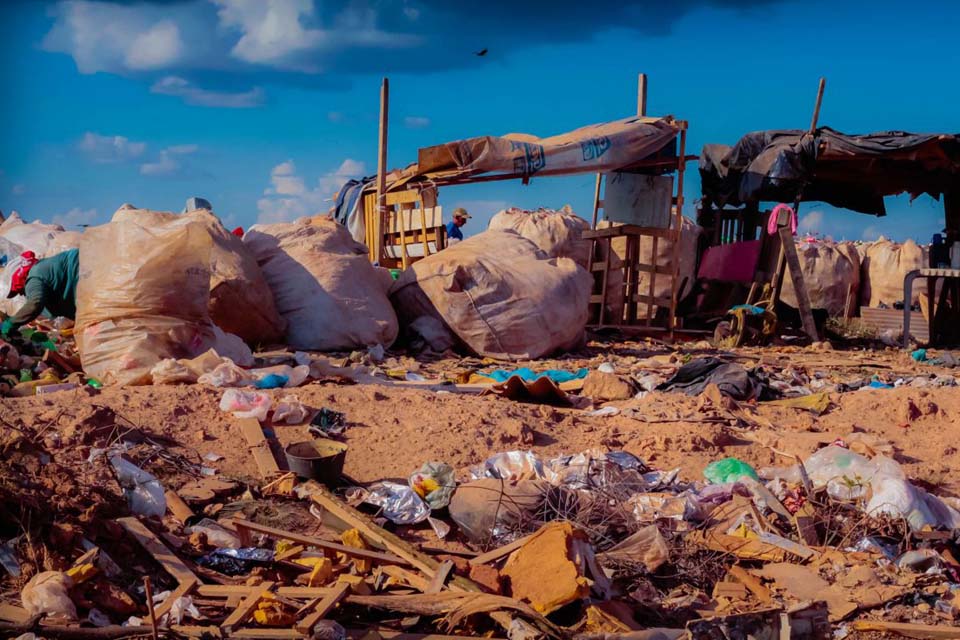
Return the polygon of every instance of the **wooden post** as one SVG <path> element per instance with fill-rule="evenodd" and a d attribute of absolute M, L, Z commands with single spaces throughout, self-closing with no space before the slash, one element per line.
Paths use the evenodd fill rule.
<path fill-rule="evenodd" d="M 389 78 L 383 78 L 380 96 L 380 108 L 378 146 L 378 163 L 376 192 L 377 196 L 377 209 L 378 215 L 374 217 L 374 233 L 372 251 L 378 263 L 382 257 L 382 232 L 383 222 L 387 213 L 387 208 L 385 203 L 386 193 L 387 153 L 389 96 Z"/>
<path fill-rule="evenodd" d="M 603 176 L 600 172 L 596 174 L 595 194 L 593 206 L 593 215 L 592 219 L 591 230 L 596 230 L 598 221 L 598 213 L 601 206 L 602 206 L 600 196 Z"/>
<path fill-rule="evenodd" d="M 817 127 L 820 110 L 825 89 L 825 78 L 820 77 L 818 91 L 809 131 L 811 134 L 815 133 Z"/>
<path fill-rule="evenodd" d="M 145 576 L 143 579 L 147 606 L 151 625 L 152 640 L 159 640 L 158 625 L 154 607 L 151 581 L 149 576 Z"/>
<path fill-rule="evenodd" d="M 676 311 L 679 293 L 678 288 L 680 253 L 680 246 L 683 222 L 684 181 L 687 122 L 681 121 L 681 127 L 679 145 L 677 176 L 676 214 L 674 218 L 675 230 L 673 234 L 672 261 L 671 300 L 668 318 L 668 329 L 672 340 L 676 324 Z M 656 256 L 653 256 L 652 262 L 656 267 Z"/>
<path fill-rule="evenodd" d="M 644 73 L 639 73 L 638 79 L 637 115 L 645 118 L 647 111 L 647 75 Z"/>

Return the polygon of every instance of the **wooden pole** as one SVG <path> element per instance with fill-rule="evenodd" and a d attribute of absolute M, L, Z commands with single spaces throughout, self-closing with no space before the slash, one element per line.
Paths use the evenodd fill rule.
<path fill-rule="evenodd" d="M 820 77 L 818 91 L 809 131 L 812 135 L 816 130 L 820 111 L 825 88 L 825 78 Z"/>
<path fill-rule="evenodd" d="M 156 618 L 153 601 L 153 597 L 151 581 L 149 576 L 145 576 L 143 579 L 147 606 L 150 619 L 153 640 L 159 640 L 158 626 L 158 622 Z"/>
<path fill-rule="evenodd" d="M 598 221 L 598 214 L 601 203 L 600 197 L 603 174 L 597 172 L 596 176 L 595 193 L 593 208 L 593 214 L 591 228 L 592 230 L 596 230 Z"/>
<path fill-rule="evenodd" d="M 637 115 L 641 117 L 645 117 L 647 113 L 647 75 L 644 73 L 640 73 L 638 77 Z"/>
<path fill-rule="evenodd" d="M 387 214 L 386 199 L 387 148 L 388 134 L 389 86 L 389 78 L 383 78 L 380 95 L 380 108 L 379 123 L 377 185 L 376 189 L 377 197 L 377 215 L 374 220 L 374 245 L 372 249 L 376 258 L 376 263 L 382 259 L 382 250 L 383 236 L 382 232 L 383 222 Z"/>

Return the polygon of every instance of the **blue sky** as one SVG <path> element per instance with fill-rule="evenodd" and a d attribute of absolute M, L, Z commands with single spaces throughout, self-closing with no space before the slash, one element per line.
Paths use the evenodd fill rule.
<path fill-rule="evenodd" d="M 960 132 L 960 47 L 956 46 L 960 9 L 958 2 L 778 2 L 770 0 L 675 0 L 671 2 L 441 2 L 437 0 L 188 0 L 169 2 L 7 2 L 0 3 L 0 87 L 0 210 L 67 225 L 104 223 L 122 203 L 163 210 L 179 210 L 188 196 L 206 196 L 229 226 L 283 220 L 327 210 L 329 198 L 346 177 L 375 172 L 379 82 L 385 74 L 391 78 L 389 165 L 396 167 L 415 161 L 417 148 L 473 135 L 519 132 L 548 135 L 634 113 L 638 71 L 649 75 L 649 113 L 674 115 L 689 120 L 689 153 L 697 153 L 703 143 L 732 143 L 751 129 L 807 127 L 819 76 L 828 78 L 820 123 L 850 133 L 894 129 L 921 132 Z M 571 205 L 582 217 L 590 217 L 593 176 L 449 187 L 440 192 L 443 207 L 465 206 L 477 217 L 464 231 L 477 232 L 499 208 Z M 840 238 L 911 237 L 925 241 L 942 227 L 942 206 L 925 196 L 912 203 L 904 196 L 887 200 L 888 217 L 879 219 L 806 202 L 800 212 L 806 228 Z M 687 202 L 699 197 L 695 163 L 688 164 Z"/>

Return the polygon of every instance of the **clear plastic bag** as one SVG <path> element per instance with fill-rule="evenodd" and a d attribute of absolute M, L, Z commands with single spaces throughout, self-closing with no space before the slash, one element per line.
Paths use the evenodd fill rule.
<path fill-rule="evenodd" d="M 272 419 L 274 423 L 299 424 L 304 423 L 310 415 L 310 411 L 302 404 L 296 396 L 291 395 L 287 395 L 280 398 L 275 407 Z"/>
<path fill-rule="evenodd" d="M 166 511 L 166 501 L 163 488 L 157 478 L 124 458 L 118 451 L 109 456 L 109 461 L 116 471 L 118 480 L 123 487 L 131 511 L 135 514 L 147 517 L 155 516 L 160 518 Z"/>
<path fill-rule="evenodd" d="M 220 410 L 231 412 L 236 418 L 256 418 L 262 422 L 266 420 L 272 405 L 272 399 L 270 395 L 262 392 L 254 391 L 247 391 L 236 389 L 226 389 L 220 403 Z"/>
<path fill-rule="evenodd" d="M 63 572 L 55 571 L 46 571 L 36 575 L 26 584 L 21 592 L 21 601 L 24 607 L 30 615 L 44 615 L 72 620 L 77 620 L 77 613 L 75 605 L 68 595 L 68 589 L 73 586 L 73 580 Z"/>

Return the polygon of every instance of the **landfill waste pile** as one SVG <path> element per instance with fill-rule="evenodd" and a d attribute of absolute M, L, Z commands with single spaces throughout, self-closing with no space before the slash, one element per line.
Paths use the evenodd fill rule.
<path fill-rule="evenodd" d="M 0 498 L 3 581 L 0 634 L 5 637 L 74 638 L 164 637 L 169 638 L 385 638 L 431 635 L 518 638 L 779 638 L 960 637 L 960 504 L 956 477 L 935 478 L 918 437 L 957 423 L 955 360 L 947 351 L 908 354 L 835 351 L 825 346 L 720 351 L 698 342 L 671 349 L 654 342 L 591 342 L 575 356 L 504 366 L 502 362 L 453 356 L 429 360 L 375 347 L 334 358 L 299 352 L 262 352 L 248 369 L 210 352 L 198 358 L 162 361 L 167 383 L 150 387 L 78 387 L 69 393 L 4 400 Z M 18 367 L 51 346 L 65 359 L 73 356 L 68 332 L 21 336 Z M 865 423 L 864 407 L 885 400 L 906 408 Z M 954 477 L 956 449 L 943 454 Z"/>
<path fill-rule="evenodd" d="M 834 334 L 812 345 L 773 332 L 767 346 L 728 348 L 702 339 L 673 344 L 586 329 L 591 277 L 578 262 L 578 224 L 570 211 L 503 211 L 495 227 L 415 263 L 393 281 L 340 226 L 321 217 L 229 233 L 207 208 L 180 215 L 123 206 L 109 223 L 78 234 L 18 220 L 0 227 L 3 256 L 48 255 L 59 246 L 80 246 L 76 320 L 40 317 L 0 338 L 0 638 L 34 639 L 195 638 L 438 640 L 448 637 L 565 640 L 960 638 L 960 392 L 960 354 L 938 349 L 893 350 L 874 338 Z M 846 274 L 813 291 L 835 307 L 867 268 L 846 249 L 810 243 L 804 274 Z"/>

